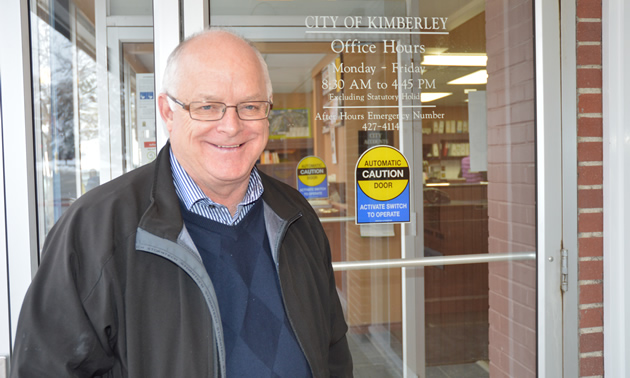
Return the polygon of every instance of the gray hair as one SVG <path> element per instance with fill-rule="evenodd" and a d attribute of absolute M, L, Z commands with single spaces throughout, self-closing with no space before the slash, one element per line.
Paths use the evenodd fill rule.
<path fill-rule="evenodd" d="M 199 32 L 198 32 L 188 37 L 177 46 L 171 53 L 168 58 L 162 81 L 162 91 L 167 93 L 173 96 L 177 96 L 178 73 L 178 69 L 180 58 L 185 47 L 190 41 L 202 36 L 219 33 L 226 33 L 235 37 L 241 40 L 250 46 L 258 59 L 262 69 L 267 90 L 267 95 L 269 100 L 271 99 L 273 90 L 267 64 L 259 50 L 249 41 L 241 36 L 229 30 L 218 28 L 209 28 Z"/>

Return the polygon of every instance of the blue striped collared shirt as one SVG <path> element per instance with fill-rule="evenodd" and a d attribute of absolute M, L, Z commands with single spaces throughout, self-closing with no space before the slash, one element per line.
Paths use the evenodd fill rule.
<path fill-rule="evenodd" d="M 243 200 L 238 204 L 236 214 L 232 216 L 228 208 L 211 200 L 204 193 L 178 162 L 171 150 L 170 153 L 170 161 L 173 174 L 173 179 L 176 191 L 179 198 L 188 210 L 196 214 L 220 223 L 227 225 L 234 225 L 241 221 L 253 206 L 255 201 L 261 197 L 263 192 L 263 186 L 256 167 L 252 169 L 247 190 Z"/>

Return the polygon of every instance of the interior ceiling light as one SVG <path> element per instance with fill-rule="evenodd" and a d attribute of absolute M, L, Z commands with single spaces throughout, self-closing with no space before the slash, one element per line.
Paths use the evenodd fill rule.
<path fill-rule="evenodd" d="M 445 53 L 448 51 L 448 48 L 444 47 L 426 47 L 425 50 L 425 54 L 432 55 L 437 55 Z"/>
<path fill-rule="evenodd" d="M 450 186 L 450 183 L 427 183 L 426 186 L 429 187 L 433 187 L 446 186 Z"/>
<path fill-rule="evenodd" d="M 487 82 L 488 75 L 486 70 L 480 70 L 475 72 L 461 77 L 448 82 L 446 84 L 453 85 L 477 85 L 486 84 Z"/>
<path fill-rule="evenodd" d="M 431 55 L 425 54 L 421 65 L 444 66 L 474 66 L 485 67 L 487 64 L 487 55 L 483 54 L 447 54 Z"/>
<path fill-rule="evenodd" d="M 439 99 L 442 98 L 452 95 L 452 92 L 422 92 L 421 95 L 421 101 L 422 103 L 434 101 Z"/>

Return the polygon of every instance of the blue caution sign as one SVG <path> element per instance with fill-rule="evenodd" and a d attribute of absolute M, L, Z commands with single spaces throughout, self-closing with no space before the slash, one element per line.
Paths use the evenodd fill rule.
<path fill-rule="evenodd" d="M 313 156 L 307 156 L 298 162 L 297 171 L 297 181 L 298 191 L 307 199 L 319 199 L 328 198 L 328 193 L 327 170 L 324 161 L 317 157 Z"/>
<path fill-rule="evenodd" d="M 410 169 L 407 161 L 403 154 L 393 147 L 384 145 L 385 146 L 376 146 L 363 153 L 357 163 L 355 172 L 356 186 L 356 224 L 377 223 L 401 223 L 410 221 Z"/>

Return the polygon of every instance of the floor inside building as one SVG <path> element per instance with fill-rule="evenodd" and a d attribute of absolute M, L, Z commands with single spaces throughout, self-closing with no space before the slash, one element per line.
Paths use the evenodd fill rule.
<path fill-rule="evenodd" d="M 436 317 L 427 316 L 425 329 L 426 361 L 426 378 L 488 378 L 488 331 L 487 316 L 472 316 L 469 312 L 466 316 Z M 354 376 L 360 378 L 377 378 L 402 377 L 402 354 L 400 338 L 402 334 L 399 327 L 392 326 L 386 327 L 372 326 L 366 329 L 350 331 L 348 339 L 354 362 Z"/>

